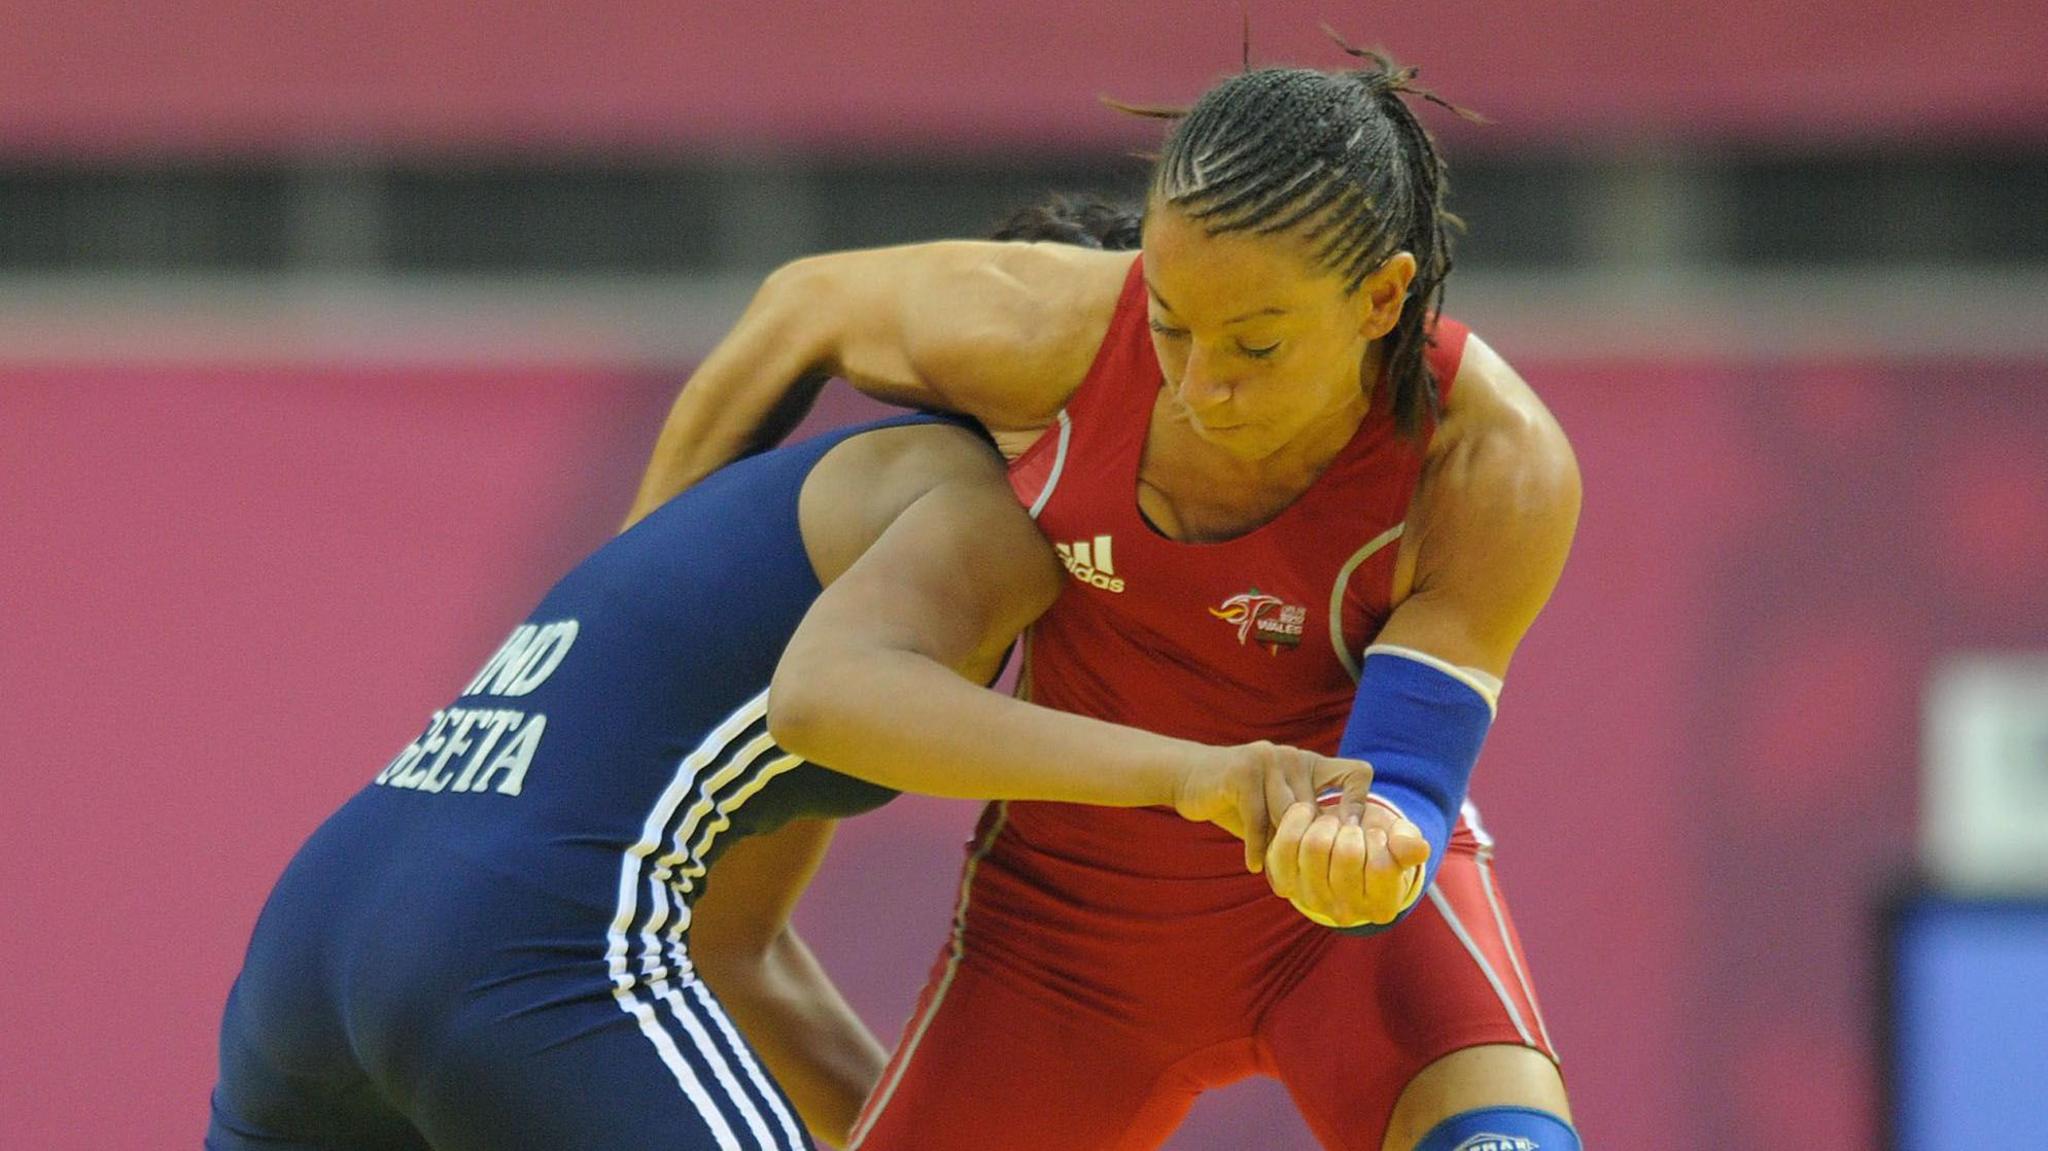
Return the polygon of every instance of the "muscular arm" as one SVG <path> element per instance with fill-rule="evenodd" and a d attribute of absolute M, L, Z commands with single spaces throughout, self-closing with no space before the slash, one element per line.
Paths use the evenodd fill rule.
<path fill-rule="evenodd" d="M 788 751 L 890 787 L 954 797 L 1047 799 L 1115 805 L 1171 804 L 1186 818 L 1218 822 L 1247 837 L 1247 866 L 1261 866 L 1269 813 L 1340 785 L 1347 810 L 1363 809 L 1369 778 L 1360 765 L 1270 744 L 1218 749 L 1037 707 L 982 688 L 1014 637 L 1054 601 L 1065 578 L 1052 552 L 1008 490 L 1000 463 L 979 440 L 959 429 L 926 427 L 879 430 L 847 443 L 819 463 L 799 505 L 807 551 L 826 588 L 787 647 L 768 696 L 770 731 Z M 789 914 L 824 850 L 830 826 L 801 821 L 772 836 L 740 842 L 716 863 L 692 917 L 691 952 L 700 971 L 787 1090 L 817 1137 L 842 1142 L 885 1062 L 883 1053 L 788 925 Z"/>
<path fill-rule="evenodd" d="M 1332 785 L 1343 785 L 1346 805 L 1362 807 L 1369 778 L 1357 764 L 1264 743 L 1216 748 L 1042 708 L 984 689 L 1016 635 L 1055 600 L 1066 580 L 1052 551 L 1008 489 L 1001 464 L 980 440 L 960 429 L 928 427 L 871 432 L 834 451 L 815 469 L 799 506 L 807 550 L 825 588 L 786 648 L 769 693 L 768 724 L 782 747 L 833 768 L 896 789 L 959 798 L 1052 800 L 1117 806 L 1170 805 L 1190 820 L 1215 822 L 1246 840 L 1248 868 L 1259 870 L 1271 812 Z"/>
<path fill-rule="evenodd" d="M 1188 763 L 1214 749 L 1039 707 L 983 689 L 1010 643 L 1061 591 L 1063 576 L 1054 555 L 1001 480 L 991 457 L 989 476 L 949 481 L 920 496 L 815 603 L 786 649 L 769 694 L 769 725 L 779 744 L 797 754 L 894 789 L 958 798 L 1050 800 L 1120 806 L 1171 804 Z"/>
<path fill-rule="evenodd" d="M 1560 427 L 1518 374 L 1476 337 L 1471 338 L 1447 415 L 1409 513 L 1409 588 L 1375 642 L 1423 651 L 1448 663 L 1503 678 L 1514 652 L 1556 587 L 1576 529 L 1582 490 L 1576 460 Z"/>
<path fill-rule="evenodd" d="M 1474 338 L 1410 509 L 1408 538 L 1397 574 L 1398 605 L 1363 661 L 1359 690 L 1339 752 L 1374 764 L 1373 791 L 1413 821 L 1389 833 L 1362 832 L 1299 806 L 1283 815 L 1269 850 L 1266 872 L 1275 889 L 1319 921 L 1370 930 L 1413 906 L 1442 856 L 1493 712 L 1495 695 L 1516 648 L 1555 588 L 1575 529 L 1581 494 L 1576 463 L 1559 427 L 1528 388 L 1499 357 Z"/>
<path fill-rule="evenodd" d="M 670 412 L 627 523 L 635 521 L 717 467 L 764 445 L 762 430 L 791 409 L 789 397 L 835 374 L 876 399 L 970 415 L 994 431 L 1027 431 L 1044 426 L 1082 380 L 1108 323 L 1131 256 L 1046 244 L 1010 244 L 956 241 L 829 254 L 795 261 L 768 277 L 737 324 L 690 378 Z"/>
<path fill-rule="evenodd" d="M 886 1065 L 887 1053 L 837 991 L 788 920 L 824 853 L 835 827 L 830 821 L 802 820 L 771 834 L 735 843 L 712 867 L 705 891 L 693 907 L 690 951 L 697 969 L 791 1099 L 811 1134 L 834 1147 L 843 1145 L 862 1105 Z"/>

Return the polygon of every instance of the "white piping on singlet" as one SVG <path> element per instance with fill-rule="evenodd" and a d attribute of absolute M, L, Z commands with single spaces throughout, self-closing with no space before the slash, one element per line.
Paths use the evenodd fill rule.
<path fill-rule="evenodd" d="M 1492 911 L 1500 939 L 1508 954 L 1511 966 L 1525 999 L 1529 1004 L 1538 1031 L 1541 1035 L 1544 1048 L 1554 1054 L 1555 1050 L 1534 993 L 1506 923 L 1503 911 L 1491 878 L 1491 852 L 1480 854 L 1476 862 L 1487 898 Z"/>
<path fill-rule="evenodd" d="M 964 868 L 953 924 L 946 966 L 929 1005 L 918 1017 L 907 1035 L 897 1056 L 892 1059 L 883 1083 L 879 1086 L 851 1132 L 845 1151 L 858 1151 L 893 1097 L 921 1041 L 945 1000 L 964 955 L 964 932 L 974 878 L 981 862 L 988 855 L 1007 821 L 1008 801 L 997 803 L 997 814 L 989 830 L 972 852 Z"/>
<path fill-rule="evenodd" d="M 1510 939 L 1503 908 L 1493 882 L 1491 873 L 1496 843 L 1484 827 L 1477 806 L 1468 798 L 1463 805 L 1461 815 L 1479 846 L 1476 856 L 1485 890 L 1500 934 L 1525 998 L 1530 1005 L 1539 1032 L 1552 1056 L 1556 1057 L 1556 1048 L 1550 1037 L 1538 1002 L 1518 950 Z"/>
<path fill-rule="evenodd" d="M 1049 501 L 1061 477 L 1068 454 L 1072 430 L 1072 421 L 1063 407 L 1057 414 L 1058 432 L 1054 461 L 1043 487 L 1029 508 L 1028 515 L 1035 520 Z"/>
<path fill-rule="evenodd" d="M 1455 935 L 1481 970 L 1508 1014 L 1525 1045 L 1535 1046 L 1534 1039 L 1496 970 L 1481 950 L 1437 885 L 1432 883 L 1426 893 Z"/>
<path fill-rule="evenodd" d="M 1389 544 L 1401 538 L 1405 529 L 1405 522 L 1393 526 L 1372 539 L 1349 558 L 1341 568 L 1333 586 L 1330 603 L 1329 622 L 1331 641 L 1337 656 L 1355 683 L 1360 674 L 1360 660 L 1351 654 L 1343 632 L 1343 599 L 1349 583 L 1357 569 Z"/>

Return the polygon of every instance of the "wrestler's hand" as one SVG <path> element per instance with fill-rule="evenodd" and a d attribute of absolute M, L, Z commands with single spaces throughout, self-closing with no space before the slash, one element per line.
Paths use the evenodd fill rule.
<path fill-rule="evenodd" d="M 1272 889 L 1313 921 L 1333 928 L 1389 924 L 1419 898 L 1430 848 L 1419 829 L 1384 803 L 1368 802 L 1357 819 L 1342 807 L 1295 804 L 1285 811 L 1268 845 L 1265 874 Z"/>
<path fill-rule="evenodd" d="M 1268 864 L 1269 844 L 1280 815 L 1298 806 L 1313 810 L 1320 796 L 1333 816 L 1355 822 L 1364 814 L 1373 770 L 1363 761 L 1332 758 L 1297 748 L 1263 742 L 1205 749 L 1191 757 L 1177 787 L 1174 808 L 1190 821 L 1215 823 L 1245 841 L 1247 871 L 1257 874 Z"/>

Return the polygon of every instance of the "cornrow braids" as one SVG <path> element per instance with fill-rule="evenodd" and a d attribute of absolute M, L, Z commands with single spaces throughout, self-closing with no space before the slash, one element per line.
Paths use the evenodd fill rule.
<path fill-rule="evenodd" d="M 1386 340 L 1385 371 L 1398 428 L 1411 437 L 1440 412 L 1440 385 L 1424 357 L 1430 332 L 1440 311 L 1444 282 L 1452 266 L 1450 230 L 1462 224 L 1444 208 L 1448 167 L 1409 103 L 1409 96 L 1437 104 L 1469 119 L 1482 119 L 1415 85 L 1417 69 L 1398 66 L 1383 54 L 1337 41 L 1346 53 L 1368 63 L 1356 71 L 1334 73 L 1298 68 L 1254 68 L 1220 83 L 1189 109 L 1126 108 L 1139 114 L 1178 120 L 1155 163 L 1150 195 L 1199 223 L 1209 233 L 1297 234 L 1307 241 L 1319 265 L 1341 274 L 1351 292 L 1398 251 L 1412 252 L 1418 266 L 1409 301 Z"/>

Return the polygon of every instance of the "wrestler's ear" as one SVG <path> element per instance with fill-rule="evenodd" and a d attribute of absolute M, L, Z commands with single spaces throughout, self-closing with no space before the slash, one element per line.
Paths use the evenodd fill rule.
<path fill-rule="evenodd" d="M 1412 253 L 1404 250 L 1395 252 L 1377 269 L 1363 280 L 1355 292 L 1354 299 L 1359 312 L 1359 332 L 1368 340 L 1377 340 L 1390 333 L 1399 321 L 1417 270 L 1417 261 Z"/>

